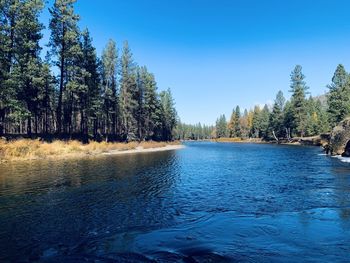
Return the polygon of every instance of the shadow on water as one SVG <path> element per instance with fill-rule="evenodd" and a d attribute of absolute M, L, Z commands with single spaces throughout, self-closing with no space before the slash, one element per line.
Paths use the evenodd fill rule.
<path fill-rule="evenodd" d="M 302 256 L 304 260 L 339 261 L 347 259 L 350 251 L 350 166 L 334 159 L 319 155 L 319 148 L 248 144 L 188 143 L 185 150 L 120 156 L 110 156 L 70 161 L 40 161 L 0 165 L 0 261 L 45 261 L 50 262 L 111 261 L 150 262 L 154 261 L 181 262 L 200 262 L 265 261 L 289 259 L 296 260 Z"/>

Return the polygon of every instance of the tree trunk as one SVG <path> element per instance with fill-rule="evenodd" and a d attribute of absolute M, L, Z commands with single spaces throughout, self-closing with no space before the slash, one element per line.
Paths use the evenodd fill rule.
<path fill-rule="evenodd" d="M 3 136 L 5 131 L 5 110 L 6 109 L 2 108 L 0 110 L 0 136 Z"/>
<path fill-rule="evenodd" d="M 272 131 L 273 136 L 277 142 L 278 144 L 279 142 L 279 140 L 275 134 L 275 131 Z"/>
<path fill-rule="evenodd" d="M 65 33 L 65 23 L 63 23 L 62 26 L 62 36 L 63 34 L 62 45 L 60 63 L 60 78 L 59 91 L 59 95 L 57 109 L 57 133 L 60 134 L 62 130 L 62 102 L 63 96 L 64 84 L 65 66 L 64 68 L 65 62 L 65 39 L 64 41 Z"/>
<path fill-rule="evenodd" d="M 27 120 L 27 135 L 31 136 L 32 134 L 32 126 L 31 128 L 32 124 L 31 117 L 30 115 Z"/>

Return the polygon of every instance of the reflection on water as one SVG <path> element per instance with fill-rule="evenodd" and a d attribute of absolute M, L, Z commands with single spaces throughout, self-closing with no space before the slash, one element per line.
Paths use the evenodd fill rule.
<path fill-rule="evenodd" d="M 0 261 L 67 261 L 122 260 L 129 259 L 133 262 L 158 261 L 200 262 L 206 260 L 214 262 L 283 260 L 287 257 L 292 261 L 299 259 L 325 261 L 347 261 L 350 249 L 350 165 L 336 159 L 319 155 L 319 148 L 244 144 L 188 143 L 185 150 L 120 156 L 105 156 L 83 160 L 23 162 L 19 164 L 5 164 L 0 166 Z"/>

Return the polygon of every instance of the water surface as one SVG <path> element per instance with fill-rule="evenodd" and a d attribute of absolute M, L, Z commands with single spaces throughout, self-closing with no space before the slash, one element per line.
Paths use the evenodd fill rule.
<path fill-rule="evenodd" d="M 238 262 L 305 261 L 350 261 L 350 164 L 320 154 L 321 150 L 315 147 L 277 146 L 273 145 L 214 143 L 187 143 L 183 150 L 120 156 L 105 156 L 96 158 L 66 161 L 41 161 L 4 164 L 0 165 L 0 262 L 20 261 L 63 262 L 108 262 L 129 260 L 128 262 Z"/>

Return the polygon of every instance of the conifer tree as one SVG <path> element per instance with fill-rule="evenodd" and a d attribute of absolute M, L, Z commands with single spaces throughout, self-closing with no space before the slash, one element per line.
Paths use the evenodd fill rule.
<path fill-rule="evenodd" d="M 225 115 L 222 115 L 217 119 L 216 124 L 216 138 L 220 138 L 227 137 L 228 132 L 227 129 L 227 123 Z"/>
<path fill-rule="evenodd" d="M 118 56 L 117 52 L 116 43 L 110 39 L 106 47 L 103 51 L 102 58 L 102 91 L 104 118 L 104 134 L 106 135 L 106 139 L 108 142 L 110 134 L 116 135 L 118 129 L 119 134 L 119 120 L 118 116 L 119 112 L 118 106 L 119 106 L 118 100 L 117 85 L 117 64 Z"/>
<path fill-rule="evenodd" d="M 21 4 L 19 0 L 2 0 L 0 3 L 0 74 L 0 136 L 4 134 L 5 130 L 5 124 L 7 119 L 11 119 L 11 114 L 18 109 L 19 103 L 16 99 L 16 84 L 11 78 L 11 73 L 13 68 L 14 62 L 15 48 L 16 26 Z M 14 119 L 9 120 L 13 122 Z"/>
<path fill-rule="evenodd" d="M 337 66 L 336 70 L 332 79 L 332 83 L 328 86 L 329 90 L 329 93 L 327 97 L 329 118 L 329 121 L 332 127 L 333 127 L 347 116 L 350 114 L 350 87 L 349 76 L 345 69 L 341 64 Z"/>
<path fill-rule="evenodd" d="M 269 139 L 269 124 L 270 112 L 267 104 L 266 103 L 263 109 L 260 114 L 259 119 L 260 133 L 259 137 L 265 139 Z"/>
<path fill-rule="evenodd" d="M 97 124 L 98 118 L 101 114 L 99 110 L 101 106 L 100 100 L 101 92 L 100 78 L 98 70 L 98 62 L 95 48 L 94 48 L 92 43 L 92 39 L 88 30 L 87 29 L 82 32 L 81 47 L 82 53 L 82 57 L 81 66 L 84 73 L 84 79 L 83 81 L 86 88 L 85 89 L 81 89 L 79 94 L 80 108 L 81 125 L 80 129 L 82 135 L 86 141 L 89 133 L 89 127 L 92 126 L 92 131 L 95 139 L 97 135 Z"/>
<path fill-rule="evenodd" d="M 27 132 L 30 136 L 32 132 L 32 120 L 34 117 L 35 123 L 35 133 L 38 133 L 38 120 L 40 108 L 40 98 L 41 88 L 43 88 L 43 80 L 41 74 L 42 66 L 40 56 L 41 47 L 39 46 L 39 42 L 42 37 L 41 30 L 43 29 L 43 25 L 39 22 L 39 15 L 43 7 L 43 1 L 29 0 L 23 2 L 19 5 L 18 16 L 16 22 L 14 48 L 14 56 L 15 60 L 12 72 L 12 80 L 16 85 L 18 100 L 22 102 L 19 106 L 22 107 L 22 117 L 26 117 L 27 121 Z"/>
<path fill-rule="evenodd" d="M 122 56 L 121 61 L 121 71 L 120 102 L 120 109 L 122 128 L 122 138 L 128 141 L 137 139 L 137 118 L 136 120 L 138 105 L 138 101 L 137 94 L 138 94 L 136 78 L 136 68 L 133 59 L 131 51 L 129 47 L 128 42 L 125 42 L 123 48 Z"/>
<path fill-rule="evenodd" d="M 177 112 L 176 112 L 174 100 L 170 89 L 169 88 L 165 91 L 160 92 L 160 99 L 162 108 L 163 122 L 163 137 L 162 139 L 166 141 L 171 141 L 173 138 L 173 131 L 176 126 L 177 122 Z"/>
<path fill-rule="evenodd" d="M 252 123 L 251 133 L 253 138 L 259 138 L 260 136 L 261 129 L 260 120 L 261 109 L 260 108 L 257 104 L 254 108 L 253 114 Z"/>
<path fill-rule="evenodd" d="M 285 99 L 282 91 L 279 91 L 276 96 L 272 111 L 270 117 L 269 124 L 272 134 L 277 140 L 285 134 L 284 127 L 284 117 L 283 110 L 284 112 Z"/>
<path fill-rule="evenodd" d="M 237 137 L 241 137 L 242 133 L 241 135 L 241 122 L 240 124 L 241 115 L 240 108 L 237 104 L 235 111 L 235 116 L 236 114 L 235 119 L 236 119 L 235 128 L 235 136 Z"/>
<path fill-rule="evenodd" d="M 247 138 L 249 137 L 249 133 L 250 129 L 249 131 L 248 116 L 248 112 L 246 108 L 244 111 L 244 113 L 242 117 L 241 116 L 239 123 L 240 121 L 240 129 L 241 137 L 243 138 Z"/>
<path fill-rule="evenodd" d="M 155 136 L 155 130 L 159 130 L 161 126 L 161 117 L 160 104 L 157 92 L 157 86 L 154 75 L 148 72 L 146 67 L 143 67 L 142 73 L 142 77 L 144 86 L 144 101 L 143 106 L 144 122 L 145 138 L 148 140 L 153 139 L 157 139 L 153 136 Z"/>
<path fill-rule="evenodd" d="M 238 122 L 236 114 L 235 109 L 233 109 L 230 119 L 230 120 L 227 126 L 228 130 L 228 135 L 231 139 L 232 138 L 236 137 L 236 128 L 237 124 L 236 123 Z"/>
<path fill-rule="evenodd" d="M 293 123 L 293 128 L 296 134 L 297 135 L 303 137 L 306 131 L 305 131 L 307 119 L 306 105 L 306 101 L 305 97 L 308 89 L 304 80 L 306 78 L 302 72 L 302 67 L 298 64 L 294 69 L 291 74 L 291 88 L 292 96 L 291 101 L 292 105 Z"/>
<path fill-rule="evenodd" d="M 80 52 L 79 41 L 79 32 L 77 24 L 79 17 L 74 11 L 74 4 L 77 0 L 55 0 L 54 7 L 49 9 L 51 16 L 49 27 L 51 31 L 51 35 L 49 45 L 51 49 L 51 53 L 54 58 L 53 63 L 59 68 L 59 86 L 58 101 L 56 113 L 57 123 L 57 132 L 61 134 L 63 126 L 62 123 L 63 119 L 62 117 L 64 100 L 64 94 L 67 86 L 74 76 L 72 77 L 70 72 L 68 66 L 73 66 L 76 61 L 77 51 Z M 66 93 L 65 98 L 67 100 L 72 99 L 72 94 Z M 76 83 L 73 82 L 70 85 L 73 90 Z M 70 109 L 67 109 L 67 114 L 71 114 Z M 66 116 L 70 119 L 72 116 Z M 64 123 L 64 127 L 66 127 L 66 123 Z M 72 105 L 65 105 L 68 107 Z"/>

